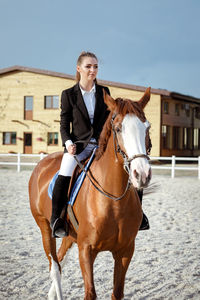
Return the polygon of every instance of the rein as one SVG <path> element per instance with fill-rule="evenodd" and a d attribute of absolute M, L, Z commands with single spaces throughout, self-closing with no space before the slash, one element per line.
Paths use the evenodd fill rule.
<path fill-rule="evenodd" d="M 74 157 L 77 163 L 80 168 L 86 175 L 91 183 L 97 191 L 98 191 L 106 197 L 115 201 L 121 200 L 125 195 L 130 185 L 129 178 L 127 184 L 127 185 L 124 192 L 121 196 L 117 197 L 116 197 L 109 193 L 104 190 L 103 188 L 94 177 L 90 170 L 87 171 L 86 171 L 84 167 L 81 163 L 77 158 L 75 155 Z M 90 176 L 86 173 L 89 171 L 90 175 Z M 91 175 L 91 179 L 90 177 Z"/>
<path fill-rule="evenodd" d="M 116 160 L 117 158 L 117 154 L 118 152 L 122 156 L 124 161 L 123 166 L 128 175 L 128 178 L 126 187 L 122 195 L 118 197 L 116 197 L 109 193 L 104 190 L 104 189 L 98 182 L 94 177 L 90 170 L 90 169 L 86 171 L 83 164 L 77 159 L 76 155 L 74 155 L 74 157 L 77 163 L 80 168 L 86 175 L 91 183 L 97 191 L 98 191 L 106 197 L 115 201 L 121 200 L 124 197 L 128 190 L 131 185 L 130 176 L 130 165 L 132 161 L 133 160 L 137 158 L 145 158 L 149 160 L 150 159 L 148 155 L 144 154 L 137 154 L 128 159 L 128 157 L 125 152 L 121 150 L 117 137 L 113 122 L 117 114 L 113 114 L 111 121 L 113 136 L 114 149 Z M 88 142 L 88 140 L 86 141 L 78 141 L 74 143 Z M 97 143 L 91 142 L 88 143 L 95 144 Z M 89 171 L 90 175 L 90 176 L 86 173 Z"/>

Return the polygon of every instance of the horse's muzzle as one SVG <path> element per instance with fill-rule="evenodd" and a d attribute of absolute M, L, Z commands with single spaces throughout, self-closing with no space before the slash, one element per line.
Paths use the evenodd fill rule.
<path fill-rule="evenodd" d="M 147 187 L 151 179 L 152 175 L 151 167 L 150 169 L 149 167 L 148 171 L 144 172 L 146 171 L 141 171 L 139 172 L 136 170 L 133 171 L 133 175 L 131 179 L 132 182 L 135 188 L 139 188 L 138 189 Z"/>

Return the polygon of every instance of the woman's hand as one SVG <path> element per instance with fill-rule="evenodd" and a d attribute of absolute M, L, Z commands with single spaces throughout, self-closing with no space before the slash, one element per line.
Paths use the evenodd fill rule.
<path fill-rule="evenodd" d="M 67 150 L 69 154 L 74 155 L 76 154 L 76 144 L 72 144 L 68 146 Z"/>

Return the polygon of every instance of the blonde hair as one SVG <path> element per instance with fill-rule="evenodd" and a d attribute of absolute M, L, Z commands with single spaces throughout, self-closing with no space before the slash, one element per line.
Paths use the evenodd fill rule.
<path fill-rule="evenodd" d="M 85 57 L 90 57 L 95 58 L 98 62 L 98 60 L 95 54 L 91 52 L 82 51 L 77 60 L 77 65 L 80 66 L 82 62 Z M 76 81 L 79 82 L 80 80 L 80 74 L 77 70 L 76 72 Z M 97 82 L 96 78 L 95 80 L 94 80 L 96 84 Z"/>

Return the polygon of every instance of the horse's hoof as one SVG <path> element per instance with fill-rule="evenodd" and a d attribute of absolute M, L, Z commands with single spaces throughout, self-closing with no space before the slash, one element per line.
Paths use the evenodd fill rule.
<path fill-rule="evenodd" d="M 53 224 L 52 227 L 52 237 L 57 238 L 62 238 L 68 235 L 68 225 L 66 221 L 61 218 L 57 218 Z"/>

